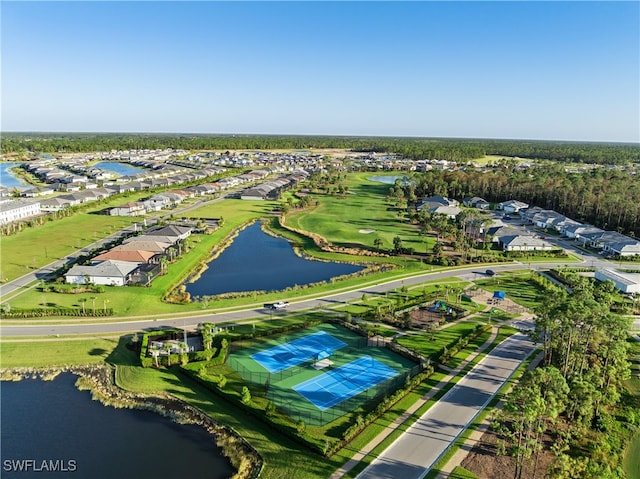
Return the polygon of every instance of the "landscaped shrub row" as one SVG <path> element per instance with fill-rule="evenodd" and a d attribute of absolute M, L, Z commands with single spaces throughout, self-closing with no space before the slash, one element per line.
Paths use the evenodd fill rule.
<path fill-rule="evenodd" d="M 344 432 L 342 436 L 342 440 L 332 445 L 322 452 L 328 457 L 330 457 L 350 442 L 367 427 L 377 420 L 403 398 L 419 385 L 433 374 L 434 370 L 432 366 L 427 366 L 424 370 L 416 375 L 411 379 L 407 376 L 406 386 L 395 391 L 392 395 L 383 397 L 381 401 L 365 416 L 357 415 L 354 421 Z"/>
<path fill-rule="evenodd" d="M 386 396 L 364 416 L 358 415 L 353 422 L 342 435 L 342 439 L 338 441 L 332 441 L 328 439 L 321 440 L 304 433 L 304 423 L 296 423 L 289 417 L 276 413 L 270 403 L 263 409 L 257 406 L 255 402 L 243 403 L 240 392 L 225 389 L 226 381 L 220 382 L 220 376 L 214 377 L 199 373 L 198 365 L 193 365 L 182 366 L 181 370 L 194 380 L 216 394 L 230 402 L 259 420 L 268 424 L 275 429 L 290 437 L 295 441 L 304 445 L 314 452 L 330 457 L 354 439 L 365 428 L 379 418 L 416 387 L 433 374 L 433 368 L 429 366 L 412 378 L 407 380 L 405 387 L 397 390 L 390 396 Z"/>
<path fill-rule="evenodd" d="M 298 434 L 296 425 L 290 417 L 275 413 L 272 407 L 267 406 L 263 409 L 259 408 L 255 402 L 251 401 L 247 404 L 242 402 L 240 392 L 232 390 L 226 388 L 226 380 L 219 381 L 221 376 L 214 377 L 200 374 L 195 368 L 200 365 L 191 365 L 183 366 L 179 369 L 186 374 L 192 379 L 220 397 L 228 401 L 245 412 L 265 423 L 313 451 L 320 454 L 324 454 L 324 449 L 318 441 L 314 442 L 312 437 Z"/>
<path fill-rule="evenodd" d="M 83 310 L 79 308 L 66 308 L 58 307 L 56 308 L 38 308 L 20 309 L 14 308 L 2 311 L 0 315 L 3 318 L 21 318 L 44 317 L 67 316 L 96 317 L 101 317 L 112 316 L 114 313 L 112 308 L 81 311 Z"/>
<path fill-rule="evenodd" d="M 440 353 L 438 360 L 439 364 L 444 364 L 452 358 L 468 345 L 469 342 L 481 334 L 491 329 L 491 326 L 487 324 L 478 324 L 471 332 L 466 335 L 460 337 L 454 342 L 448 346 L 443 347 Z"/>
<path fill-rule="evenodd" d="M 511 251 L 505 252 L 505 257 L 510 258 L 524 258 L 529 257 L 538 256 L 542 253 L 545 257 L 560 258 L 566 258 L 569 256 L 565 250 L 561 249 L 555 249 L 557 250 L 543 251 L 545 252 L 537 251 Z"/>

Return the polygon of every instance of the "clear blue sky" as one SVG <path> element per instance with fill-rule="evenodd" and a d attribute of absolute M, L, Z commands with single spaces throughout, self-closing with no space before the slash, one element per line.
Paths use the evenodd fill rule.
<path fill-rule="evenodd" d="M 640 142 L 640 2 L 149 2 L 1 2 L 2 94 L 2 131 L 81 131 L 363 135 L 541 139 Z"/>

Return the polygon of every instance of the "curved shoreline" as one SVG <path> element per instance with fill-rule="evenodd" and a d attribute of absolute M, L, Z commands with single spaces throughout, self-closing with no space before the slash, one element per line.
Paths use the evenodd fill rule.
<path fill-rule="evenodd" d="M 230 462 L 235 471 L 232 479 L 253 479 L 259 476 L 264 463 L 258 452 L 237 433 L 227 426 L 219 424 L 201 410 L 170 394 L 154 395 L 128 392 L 115 385 L 115 367 L 108 364 L 82 366 L 69 366 L 45 368 L 24 368 L 0 369 L 0 381 L 16 381 L 27 379 L 54 380 L 60 373 L 69 372 L 78 377 L 75 385 L 80 390 L 89 390 L 93 400 L 98 400 L 105 406 L 120 408 L 147 410 L 168 418 L 179 424 L 190 424 L 203 427 L 210 435 L 214 436 L 217 446 L 221 448 L 223 454 Z"/>

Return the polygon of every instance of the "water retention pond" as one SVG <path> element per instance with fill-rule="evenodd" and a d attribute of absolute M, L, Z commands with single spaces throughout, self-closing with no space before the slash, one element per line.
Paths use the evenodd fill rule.
<path fill-rule="evenodd" d="M 271 236 L 262 231 L 259 223 L 255 223 L 240 232 L 232 244 L 221 253 L 219 257 L 209 263 L 207 268 L 195 282 L 186 284 L 186 290 L 193 296 L 206 296 L 234 292 L 261 291 L 275 291 L 298 285 L 327 281 L 334 277 L 350 274 L 362 270 L 362 266 L 349 264 L 311 260 L 297 256 L 289 242 L 285 239 Z"/>
<path fill-rule="evenodd" d="M 64 372 L 52 381 L 34 380 L 1 383 L 1 409 L 2 477 L 31 478 L 35 477 L 105 479 L 121 477 L 141 478 L 160 477 L 219 479 L 232 477 L 234 470 L 215 443 L 214 438 L 204 428 L 193 425 L 181 425 L 150 411 L 107 407 L 92 399 L 89 391 L 80 391 L 74 386 L 77 376 Z"/>

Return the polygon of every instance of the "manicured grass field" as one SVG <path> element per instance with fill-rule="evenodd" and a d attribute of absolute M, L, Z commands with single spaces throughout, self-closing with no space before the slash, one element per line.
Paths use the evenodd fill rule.
<path fill-rule="evenodd" d="M 623 461 L 623 467 L 628 479 L 640 479 L 640 432 L 635 434 L 631 442 L 626 449 Z"/>
<path fill-rule="evenodd" d="M 544 301 L 546 295 L 543 289 L 531 279 L 531 273 L 520 275 L 509 275 L 503 278 L 499 277 L 488 279 L 479 280 L 475 282 L 484 289 L 491 292 L 500 291 L 504 291 L 509 299 L 527 308 L 532 309 Z"/>
<path fill-rule="evenodd" d="M 5 368 L 30 367 L 51 367 L 67 365 L 79 365 L 101 363 L 107 359 L 119 342 L 118 338 L 97 338 L 93 339 L 71 340 L 61 339 L 22 341 L 3 341 L 0 345 L 1 350 L 0 361 L 0 367 Z"/>
<path fill-rule="evenodd" d="M 460 337 L 468 335 L 474 330 L 478 323 L 471 321 L 466 322 L 460 322 L 452 326 L 436 331 L 433 335 L 433 340 L 430 333 L 423 333 L 411 334 L 398 338 L 398 343 L 406 347 L 417 351 L 421 354 L 427 357 L 435 357 L 439 354 L 443 347 L 448 347 L 457 341 Z"/>
<path fill-rule="evenodd" d="M 477 479 L 478 476 L 471 472 L 465 469 L 460 466 L 456 466 L 448 477 L 450 478 L 448 479 Z"/>
<path fill-rule="evenodd" d="M 338 246 L 351 247 L 364 247 L 375 250 L 374 240 L 378 237 L 382 242 L 382 248 L 388 250 L 393 248 L 395 236 L 401 237 L 404 247 L 411 247 L 417 252 L 424 253 L 426 248 L 430 249 L 433 245 L 434 239 L 420 237 L 416 226 L 407 223 L 404 215 L 400 216 L 394 207 L 385 199 L 391 185 L 366 180 L 372 173 L 349 174 L 347 182 L 350 192 L 343 197 L 315 195 L 320 204 L 309 214 L 305 211 L 288 213 L 287 224 L 296 228 L 317 233 Z"/>
<path fill-rule="evenodd" d="M 10 281 L 72 253 L 106 236 L 132 224 L 141 219 L 130 217 L 116 217 L 82 212 L 70 217 L 48 222 L 40 226 L 25 229 L 19 233 L 1 238 L 2 254 L 0 277 L 1 281 Z"/>

